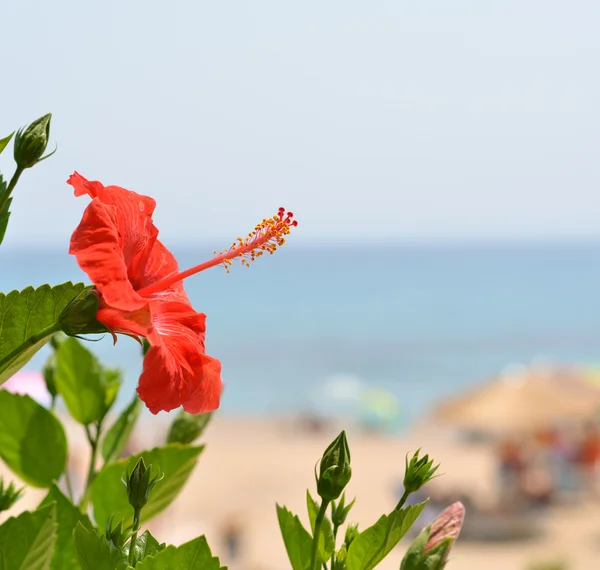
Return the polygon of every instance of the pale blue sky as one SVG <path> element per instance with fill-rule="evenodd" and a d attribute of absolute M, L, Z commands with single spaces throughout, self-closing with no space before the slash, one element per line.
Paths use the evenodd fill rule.
<path fill-rule="evenodd" d="M 56 156 L 26 173 L 15 197 L 15 211 L 5 242 L 14 245 L 27 241 L 66 242 L 85 204 L 74 198 L 64 181 L 75 168 L 86 177 L 131 188 L 158 198 L 157 223 L 166 244 L 209 240 L 219 250 L 229 238 L 246 233 L 259 220 L 284 204 L 299 217 L 298 242 L 319 240 L 556 238 L 600 236 L 600 1 L 468 1 L 210 1 L 106 0 L 102 2 L 3 0 L 0 19 L 2 89 L 0 136 L 48 111 L 53 112 L 52 139 L 59 144 Z M 0 156 L 0 170 L 7 176 L 13 172 L 9 153 Z"/>

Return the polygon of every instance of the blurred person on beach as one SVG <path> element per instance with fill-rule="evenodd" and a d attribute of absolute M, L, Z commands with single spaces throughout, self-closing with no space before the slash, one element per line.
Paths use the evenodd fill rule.
<path fill-rule="evenodd" d="M 580 470 L 583 488 L 585 492 L 592 496 L 599 497 L 600 461 L 600 430 L 596 423 L 589 423 L 586 426 L 584 435 L 580 444 L 576 458 L 580 466 Z"/>
<path fill-rule="evenodd" d="M 239 561 L 243 550 L 243 525 L 239 517 L 235 516 L 231 516 L 226 519 L 224 524 L 221 528 L 221 538 L 226 553 L 227 559 L 230 563 Z"/>
<path fill-rule="evenodd" d="M 519 501 L 525 467 L 525 462 L 522 448 L 515 438 L 507 437 L 501 440 L 497 448 L 498 473 L 499 477 L 499 489 L 500 501 L 506 505 L 516 505 Z"/>

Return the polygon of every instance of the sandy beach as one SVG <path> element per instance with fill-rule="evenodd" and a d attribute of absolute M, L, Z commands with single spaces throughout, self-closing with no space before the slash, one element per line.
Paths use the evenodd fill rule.
<path fill-rule="evenodd" d="M 290 568 L 276 521 L 275 504 L 285 505 L 299 516 L 308 527 L 305 503 L 306 489 L 315 490 L 313 467 L 327 445 L 336 434 L 339 426 L 332 426 L 319 433 L 309 433 L 298 429 L 297 421 L 291 418 L 251 419 L 216 417 L 201 439 L 207 445 L 185 490 L 164 514 L 150 523 L 149 528 L 160 541 L 180 543 L 205 533 L 213 550 L 233 570 L 280 570 Z M 361 433 L 358 429 L 348 429 L 354 476 L 347 488 L 348 498 L 358 498 L 349 518 L 365 529 L 382 514 L 391 510 L 398 500 L 398 486 L 402 480 L 405 454 L 420 447 L 442 464 L 443 476 L 430 483 L 429 492 L 443 493 L 451 499 L 467 492 L 479 505 L 494 504 L 494 466 L 492 453 L 484 447 L 461 443 L 439 430 L 419 429 L 400 437 Z M 459 540 L 452 553 L 450 569 L 526 570 L 531 563 L 566 561 L 570 570 L 590 570 L 600 563 L 600 502 L 589 502 L 552 508 L 543 521 L 543 536 L 520 542 L 487 543 Z M 165 426 L 150 418 L 137 433 L 136 446 L 161 444 L 164 440 Z M 241 539 L 239 560 L 228 560 L 223 530 L 232 523 L 239 529 Z M 379 567 L 383 570 L 397 569 L 409 541 L 405 539 Z M 44 494 L 39 491 L 29 491 L 11 514 L 35 505 Z M 83 445 L 80 429 L 75 426 L 70 430 L 71 440 Z"/>

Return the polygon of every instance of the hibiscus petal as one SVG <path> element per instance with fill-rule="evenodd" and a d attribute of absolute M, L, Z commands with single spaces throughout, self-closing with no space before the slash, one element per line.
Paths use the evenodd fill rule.
<path fill-rule="evenodd" d="M 152 221 L 152 215 L 156 206 L 155 200 L 151 198 L 117 186 L 105 186 L 97 181 L 89 181 L 76 172 L 68 179 L 68 183 L 72 185 L 76 196 L 87 194 L 93 199 L 97 199 L 105 205 L 115 207 L 116 219 L 116 226 L 119 233 L 120 254 L 129 270 L 129 277 L 134 283 L 139 276 L 138 271 L 143 268 L 156 240 L 158 232 Z"/>
<path fill-rule="evenodd" d="M 204 413 L 218 408 L 222 387 L 220 362 L 204 353 L 205 314 L 197 313 L 186 303 L 158 301 L 151 301 L 153 329 L 147 337 L 151 347 L 144 358 L 144 369 L 139 381 L 138 394 L 151 412 L 155 414 L 162 410 L 167 411 L 183 406 L 185 410 L 191 413 Z"/>
<path fill-rule="evenodd" d="M 84 212 L 81 222 L 72 235 L 69 252 L 75 256 L 80 267 L 88 276 L 95 285 L 108 305 L 121 310 L 132 311 L 140 309 L 146 305 L 147 301 L 136 293 L 129 279 L 127 269 L 119 243 L 120 239 L 117 223 L 116 207 L 104 205 L 99 199 L 94 198 Z"/>

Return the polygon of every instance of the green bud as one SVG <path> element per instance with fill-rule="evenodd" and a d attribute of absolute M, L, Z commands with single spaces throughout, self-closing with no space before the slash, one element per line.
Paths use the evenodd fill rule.
<path fill-rule="evenodd" d="M 107 540 L 113 544 L 116 548 L 121 549 L 125 544 L 129 538 L 131 534 L 131 532 L 123 528 L 123 519 L 113 528 L 112 524 L 113 520 L 113 516 L 112 514 L 107 522 L 105 535 Z"/>
<path fill-rule="evenodd" d="M 24 490 L 23 488 L 17 490 L 12 482 L 5 488 L 4 484 L 4 480 L 0 477 L 0 512 L 5 511 L 11 508 L 21 497 Z"/>
<path fill-rule="evenodd" d="M 352 523 L 347 526 L 345 534 L 344 543 L 347 550 L 355 538 L 359 535 L 359 531 L 358 524 Z"/>
<path fill-rule="evenodd" d="M 212 416 L 212 412 L 200 414 L 190 414 L 184 411 L 180 411 L 171 425 L 167 438 L 167 443 L 175 443 L 190 444 L 200 436 L 208 424 Z"/>
<path fill-rule="evenodd" d="M 349 505 L 345 505 L 345 493 L 343 493 L 340 500 L 337 505 L 334 500 L 332 503 L 332 522 L 335 527 L 340 527 L 345 521 L 350 510 L 356 501 L 356 497 Z"/>
<path fill-rule="evenodd" d="M 98 309 L 99 293 L 93 288 L 86 288 L 73 299 L 63 310 L 59 316 L 58 321 L 63 332 L 70 336 L 76 336 L 82 334 L 90 334 L 107 332 L 107 328 L 95 318 Z"/>
<path fill-rule="evenodd" d="M 346 567 L 347 549 L 346 545 L 342 545 L 336 554 L 334 559 L 333 570 L 346 570 L 347 566 Z"/>
<path fill-rule="evenodd" d="M 152 465 L 146 467 L 143 457 L 140 457 L 130 475 L 125 472 L 122 481 L 126 486 L 128 498 L 130 504 L 137 512 L 141 511 L 148 501 L 151 492 L 153 488 L 164 476 L 160 471 L 158 475 L 151 479 L 151 473 Z"/>
<path fill-rule="evenodd" d="M 323 455 L 320 464 L 320 471 L 317 481 L 317 491 L 323 500 L 330 501 L 338 498 L 349 481 L 351 477 L 350 453 L 346 436 L 345 431 L 342 431 L 338 437 L 328 446 Z"/>
<path fill-rule="evenodd" d="M 405 462 L 404 488 L 407 492 L 412 493 L 416 492 L 432 479 L 440 464 L 433 466 L 434 459 L 430 460 L 428 454 L 419 459 L 420 448 L 409 461 L 407 455 Z"/>
<path fill-rule="evenodd" d="M 14 158 L 19 168 L 23 169 L 32 167 L 49 156 L 43 157 L 49 138 L 51 114 L 47 114 L 33 122 L 28 126 L 18 130 L 15 136 L 14 145 Z"/>

